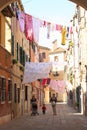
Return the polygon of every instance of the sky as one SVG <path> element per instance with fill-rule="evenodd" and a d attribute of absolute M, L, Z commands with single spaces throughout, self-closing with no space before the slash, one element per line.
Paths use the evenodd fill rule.
<path fill-rule="evenodd" d="M 67 0 L 22 0 L 22 2 L 24 6 L 25 12 L 37 18 L 48 21 L 49 22 L 60 24 L 66 25 L 70 24 L 70 20 L 71 20 L 75 12 L 75 8 L 76 4 Z"/>
<path fill-rule="evenodd" d="M 21 0 L 23 4 L 25 12 L 26 13 L 42 20 L 56 24 L 67 26 L 71 25 L 70 24 L 70 19 L 71 21 L 75 13 L 75 10 L 76 4 L 67 0 Z M 56 34 L 52 34 L 52 38 L 48 40 L 49 39 L 44 39 L 43 37 L 43 39 L 42 38 L 42 35 L 40 40 L 39 43 L 39 44 L 47 47 L 52 47 L 50 46 L 51 44 L 49 43 L 53 41 L 51 40 L 55 40 L 55 38 Z M 42 32 L 41 32 L 42 34 L 44 33 Z"/>

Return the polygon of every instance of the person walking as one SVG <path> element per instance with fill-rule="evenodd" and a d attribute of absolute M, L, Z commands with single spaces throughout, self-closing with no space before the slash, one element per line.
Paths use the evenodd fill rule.
<path fill-rule="evenodd" d="M 37 99 L 36 100 L 35 95 L 33 95 L 31 101 L 31 108 L 32 112 L 31 115 L 35 115 L 38 114 L 39 116 L 38 110 Z"/>
<path fill-rule="evenodd" d="M 56 110 L 56 105 L 57 99 L 54 93 L 50 99 L 51 105 L 52 105 L 53 115 L 57 115 Z"/>

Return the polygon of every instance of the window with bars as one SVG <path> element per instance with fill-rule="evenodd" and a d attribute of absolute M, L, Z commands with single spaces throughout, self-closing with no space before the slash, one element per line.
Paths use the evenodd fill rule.
<path fill-rule="evenodd" d="M 8 80 L 8 101 L 12 101 L 12 81 L 10 80 Z"/>
<path fill-rule="evenodd" d="M 1 102 L 5 102 L 6 98 L 6 79 L 2 77 L 0 77 L 0 96 Z"/>

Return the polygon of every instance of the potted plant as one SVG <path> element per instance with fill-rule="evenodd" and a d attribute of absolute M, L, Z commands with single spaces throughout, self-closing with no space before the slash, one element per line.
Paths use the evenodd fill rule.
<path fill-rule="evenodd" d="M 24 67 L 22 66 L 20 66 L 20 70 L 23 71 L 24 71 Z"/>
<path fill-rule="evenodd" d="M 18 62 L 16 59 L 12 59 L 12 63 L 15 64 L 19 63 Z"/>

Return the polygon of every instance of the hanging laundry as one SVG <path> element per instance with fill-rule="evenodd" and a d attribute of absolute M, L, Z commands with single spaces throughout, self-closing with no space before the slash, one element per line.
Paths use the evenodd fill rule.
<path fill-rule="evenodd" d="M 62 95 L 65 91 L 65 88 L 66 84 L 64 80 L 53 80 L 51 79 L 49 86 L 58 93 L 62 93 Z"/>
<path fill-rule="evenodd" d="M 56 30 L 61 32 L 62 30 L 62 26 L 57 24 L 56 25 Z"/>
<path fill-rule="evenodd" d="M 47 22 L 45 20 L 43 23 L 43 27 L 46 27 L 47 26 Z"/>
<path fill-rule="evenodd" d="M 70 29 L 70 39 L 72 39 L 73 35 L 72 37 L 73 31 L 71 26 Z"/>
<path fill-rule="evenodd" d="M 74 33 L 73 32 L 72 27 L 70 27 L 70 34 Z"/>
<path fill-rule="evenodd" d="M 34 81 L 38 79 L 43 79 L 48 78 L 50 70 L 52 69 L 52 65 L 49 61 L 48 63 L 46 62 L 39 62 L 41 63 L 37 62 L 26 62 L 25 65 L 24 75 L 23 80 L 24 85 L 25 83 L 29 83 Z"/>
<path fill-rule="evenodd" d="M 14 9 L 16 16 L 17 20 L 18 19 L 18 15 L 20 12 L 18 5 L 14 5 Z"/>
<path fill-rule="evenodd" d="M 66 27 L 63 27 L 62 30 L 62 40 L 61 44 L 64 45 L 65 45 L 66 41 Z"/>
<path fill-rule="evenodd" d="M 34 42 L 38 43 L 39 39 L 39 34 L 41 22 L 40 20 L 34 17 L 32 17 L 33 27 L 33 34 L 34 40 L 33 38 Z"/>
<path fill-rule="evenodd" d="M 56 25 L 55 24 L 51 24 L 51 30 L 52 32 L 56 31 Z"/>
<path fill-rule="evenodd" d="M 47 83 L 47 77 L 46 79 L 42 79 L 42 85 L 46 85 Z"/>
<path fill-rule="evenodd" d="M 47 83 L 49 86 L 51 79 L 50 78 L 47 78 Z"/>
<path fill-rule="evenodd" d="M 66 34 L 67 39 L 69 36 L 69 27 L 67 27 Z"/>
<path fill-rule="evenodd" d="M 20 12 L 18 15 L 19 24 L 20 28 L 20 31 L 23 32 L 25 31 L 25 13 L 24 12 Z"/>
<path fill-rule="evenodd" d="M 51 79 L 49 86 L 52 87 L 50 88 L 56 91 L 56 88 L 57 84 L 56 80 Z"/>
<path fill-rule="evenodd" d="M 25 30 L 26 28 L 25 33 L 27 40 L 33 41 L 33 29 L 32 16 L 27 14 L 25 14 Z"/>
<path fill-rule="evenodd" d="M 47 25 L 47 37 L 49 40 L 50 37 L 51 25 L 52 24 L 48 22 Z"/>

